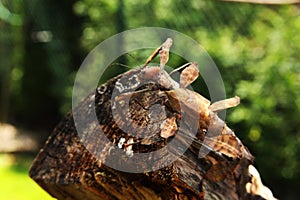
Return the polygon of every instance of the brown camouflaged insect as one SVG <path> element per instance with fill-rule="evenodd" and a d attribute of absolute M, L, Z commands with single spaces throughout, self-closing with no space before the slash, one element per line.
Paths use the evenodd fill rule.
<path fill-rule="evenodd" d="M 232 130 L 228 128 L 225 122 L 218 117 L 217 112 L 236 106 L 241 102 L 238 96 L 212 103 L 204 97 L 195 92 L 186 88 L 199 77 L 199 72 L 197 63 L 191 62 L 184 65 L 174 70 L 169 74 L 163 69 L 169 58 L 169 51 L 172 44 L 172 39 L 168 38 L 163 44 L 152 53 L 138 73 L 126 76 L 126 79 L 118 81 L 115 86 L 120 94 L 116 95 L 115 101 L 118 112 L 116 112 L 118 116 L 116 122 L 119 124 L 123 124 L 127 131 L 133 133 L 134 131 L 141 134 L 148 131 L 154 133 L 157 128 L 150 125 L 143 128 L 127 119 L 131 117 L 126 116 L 126 112 L 133 113 L 133 116 L 139 116 L 135 110 L 129 108 L 125 102 L 129 102 L 132 97 L 140 95 L 140 98 L 146 98 L 144 91 L 138 89 L 142 83 L 147 83 L 152 82 L 157 83 L 167 90 L 163 92 L 172 108 L 179 115 L 175 116 L 169 116 L 165 115 L 157 118 L 164 119 L 159 127 L 161 139 L 167 139 L 175 135 L 179 129 L 179 122 L 181 117 L 181 111 L 191 119 L 199 120 L 198 131 L 203 133 L 212 132 L 214 136 L 208 136 L 204 135 L 203 138 L 192 138 L 202 146 L 215 151 L 233 159 L 238 159 L 245 158 L 249 160 L 253 160 L 252 155 L 236 136 Z M 218 175 L 217 171 L 221 171 L 223 163 L 219 167 L 216 163 L 206 174 L 214 174 L 214 181 L 221 180 L 224 176 L 225 172 Z M 149 67 L 148 64 L 158 55 L 160 55 L 160 65 L 156 67 Z M 182 70 L 179 83 L 172 79 L 170 75 L 178 70 Z M 142 144 L 150 144 L 153 142 L 147 137 L 142 140 Z M 150 113 L 147 121 L 156 120 Z M 129 87 L 124 87 L 128 82 L 132 83 Z M 216 162 L 212 159 L 212 163 Z M 146 94 L 151 96 L 151 93 Z"/>
<path fill-rule="evenodd" d="M 178 100 L 183 104 L 191 109 L 195 109 L 189 103 L 190 99 L 198 100 L 200 107 L 201 111 L 194 111 L 203 113 L 212 119 L 216 119 L 215 113 L 225 109 L 237 106 L 240 102 L 240 100 L 237 96 L 210 104 L 210 100 L 207 100 L 199 94 L 193 91 L 187 89 L 185 88 L 198 78 L 199 74 L 198 64 L 192 62 L 184 65 L 174 70 L 168 75 L 164 70 L 164 66 L 167 62 L 169 58 L 168 56 L 169 50 L 172 44 L 172 39 L 168 38 L 161 46 L 153 52 L 153 53 L 147 60 L 143 67 L 145 68 L 144 77 L 145 80 L 150 79 L 154 79 L 156 78 L 158 82 L 166 88 L 173 89 L 167 92 L 169 99 L 170 100 L 174 99 Z M 174 119 L 167 118 L 165 122 L 162 123 L 162 127 L 164 138 L 168 135 L 172 136 L 174 131 L 175 123 Z M 157 67 L 147 68 L 147 66 L 157 54 L 160 54 L 160 68 L 158 69 Z M 170 76 L 175 71 L 182 69 L 184 68 L 180 75 L 180 83 L 175 82 Z M 225 123 L 223 126 L 222 135 L 226 135 L 226 127 Z M 223 143 L 231 139 L 225 139 L 220 136 L 219 143 L 223 138 Z M 219 121 L 217 122 L 211 121 L 211 125 L 218 124 L 221 122 Z M 166 133 L 166 130 L 170 130 L 169 134 Z M 230 135 L 233 131 L 229 131 Z"/>
<path fill-rule="evenodd" d="M 197 63 L 188 63 L 174 70 L 178 70 L 184 68 L 180 75 L 180 80 L 179 87 L 176 82 L 174 83 L 169 75 L 174 73 L 172 72 L 168 75 L 162 70 L 168 59 L 167 56 L 172 43 L 172 39 L 168 38 L 162 47 L 158 48 L 160 55 L 165 55 L 161 57 L 160 70 L 160 75 L 159 79 L 161 84 L 165 84 L 165 87 L 173 88 L 172 90 L 166 91 L 169 101 L 176 105 L 176 100 L 181 104 L 177 107 L 177 111 L 180 112 L 181 107 L 186 107 L 188 111 L 193 111 L 190 113 L 198 113 L 200 116 L 200 120 L 199 125 L 202 130 L 216 132 L 214 137 L 206 137 L 201 144 L 213 149 L 215 151 L 225 155 L 234 159 L 238 159 L 245 158 L 249 160 L 253 160 L 252 156 L 248 150 L 236 136 L 232 130 L 228 128 L 224 121 L 217 116 L 217 112 L 236 106 L 241 102 L 238 96 L 237 96 L 210 104 L 210 101 L 199 94 L 186 88 L 189 85 L 198 78 L 199 74 Z M 218 181 L 224 178 L 230 172 L 221 170 L 227 168 L 223 166 L 225 164 L 221 162 L 214 165 L 211 169 L 207 171 L 207 177 L 209 178 L 213 177 L 213 181 Z M 174 135 L 176 127 L 177 129 L 176 122 L 173 118 L 168 118 L 162 123 L 161 132 L 161 137 L 166 138 Z M 151 61 L 153 53 L 147 61 Z M 232 170 L 236 169 L 233 164 Z M 165 51 L 167 53 L 161 53 L 161 51 Z M 163 47 L 169 47 L 167 48 L 161 48 Z"/>

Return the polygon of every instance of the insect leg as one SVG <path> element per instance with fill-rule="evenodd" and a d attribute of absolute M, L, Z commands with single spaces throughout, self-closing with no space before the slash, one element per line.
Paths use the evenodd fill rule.
<path fill-rule="evenodd" d="M 167 40 L 162 44 L 161 49 L 159 52 L 160 56 L 160 68 L 161 74 L 164 70 L 164 67 L 167 62 L 169 58 L 169 50 L 172 45 L 172 41 L 173 42 L 171 38 L 167 38 Z"/>
<path fill-rule="evenodd" d="M 214 112 L 218 112 L 226 109 L 229 108 L 237 106 L 240 102 L 240 98 L 237 96 L 227 99 L 215 102 L 211 105 L 209 107 L 210 110 Z"/>
<path fill-rule="evenodd" d="M 180 76 L 180 88 L 185 88 L 197 79 L 199 75 L 199 71 L 197 63 L 191 63 L 190 65 L 183 70 Z"/>
<path fill-rule="evenodd" d="M 199 71 L 197 63 L 191 62 L 190 62 L 183 65 L 178 68 L 175 69 L 169 73 L 170 77 L 173 73 L 183 70 L 182 71 L 180 75 L 180 88 L 185 88 L 197 79 L 199 75 Z"/>
<path fill-rule="evenodd" d="M 148 58 L 145 63 L 142 67 L 143 68 L 145 68 L 158 54 L 161 49 L 161 46 L 155 50 Z"/>
<path fill-rule="evenodd" d="M 158 48 L 151 54 L 142 68 L 147 68 L 142 70 L 143 74 L 142 80 L 143 79 L 151 79 L 155 81 L 155 80 L 159 83 L 166 88 L 178 88 L 179 84 L 171 78 L 168 74 L 164 69 L 164 67 L 167 62 L 169 58 L 169 50 L 172 45 L 173 40 L 171 38 L 167 38 L 167 40 Z M 157 68 L 153 67 L 152 69 L 146 67 L 153 59 L 159 52 L 160 56 L 160 64 L 159 71 L 158 73 Z"/>
<path fill-rule="evenodd" d="M 145 68 L 159 53 L 162 54 L 164 54 L 164 57 L 167 57 L 165 58 L 164 59 L 165 62 L 162 67 L 165 65 L 168 60 L 168 53 L 170 48 L 172 44 L 172 40 L 171 38 L 167 38 L 167 40 L 151 54 L 146 61 L 142 68 Z"/>

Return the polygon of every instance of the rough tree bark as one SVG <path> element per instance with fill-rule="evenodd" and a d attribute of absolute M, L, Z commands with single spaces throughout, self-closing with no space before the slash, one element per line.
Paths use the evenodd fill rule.
<path fill-rule="evenodd" d="M 50 194 L 58 199 L 233 199 L 263 199 L 254 187 L 264 187 L 248 169 L 253 162 L 253 157 L 247 149 L 236 136 L 217 115 L 216 111 L 220 109 L 220 104 L 214 104 L 210 106 L 210 102 L 200 95 L 185 88 L 177 88 L 168 75 L 158 67 L 144 68 L 131 70 L 112 79 L 101 85 L 59 123 L 52 133 L 36 158 L 30 170 L 30 176 L 44 189 Z M 193 68 L 189 68 L 181 74 L 188 72 Z M 183 81 L 179 85 L 188 85 Z M 74 122 L 74 115 L 79 123 Z M 227 103 L 224 108 L 231 107 Z"/>

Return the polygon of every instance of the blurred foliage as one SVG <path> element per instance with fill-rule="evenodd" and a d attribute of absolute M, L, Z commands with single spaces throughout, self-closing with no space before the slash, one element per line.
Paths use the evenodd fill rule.
<path fill-rule="evenodd" d="M 188 1 L 180 0 L 153 1 L 121 0 L 77 0 L 68 1 L 48 0 L 6 1 L 2 0 L 0 6 L 1 79 L 11 77 L 0 84 L 3 92 L 5 84 L 9 83 L 11 104 L 8 119 L 33 127 L 49 128 L 70 108 L 73 79 L 85 55 L 103 40 L 121 31 L 133 28 L 148 26 L 158 26 L 173 29 L 186 34 L 196 40 L 207 50 L 218 66 L 223 78 L 228 96 L 237 95 L 241 97 L 241 105 L 228 111 L 227 120 L 229 124 L 250 149 L 256 157 L 255 163 L 262 175 L 263 179 L 277 197 L 284 199 L 294 199 L 300 195 L 297 186 L 300 179 L 300 130 L 298 126 L 300 122 L 300 59 L 299 55 L 300 45 L 300 9 L 298 5 L 271 6 L 206 0 L 201 1 L 195 0 Z M 148 52 L 134 52 L 119 61 L 126 65 L 135 66 L 147 58 Z M 126 69 L 117 65 L 108 70 L 106 78 L 111 77 Z M 204 93 L 205 86 L 197 82 L 194 86 L 197 91 Z M 7 19 L 7 13 L 14 13 L 18 20 L 14 22 Z M 176 67 L 182 64 L 183 60 L 177 59 Z M 6 48 L 4 52 L 2 46 Z"/>

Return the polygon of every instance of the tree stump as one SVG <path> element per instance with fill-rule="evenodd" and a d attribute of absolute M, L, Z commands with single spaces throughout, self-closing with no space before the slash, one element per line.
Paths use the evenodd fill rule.
<path fill-rule="evenodd" d="M 218 116 L 216 112 L 220 107 L 219 103 L 211 106 L 209 101 L 197 93 L 184 88 L 179 88 L 160 67 L 144 67 L 139 69 L 133 69 L 112 79 L 101 85 L 83 101 L 58 124 L 37 156 L 30 170 L 30 177 L 36 181 L 41 187 L 54 197 L 58 199 L 150 199 L 263 199 L 254 187 L 257 179 L 247 170 L 253 162 L 253 157 L 243 144 Z M 260 188 L 264 186 L 258 184 Z"/>

